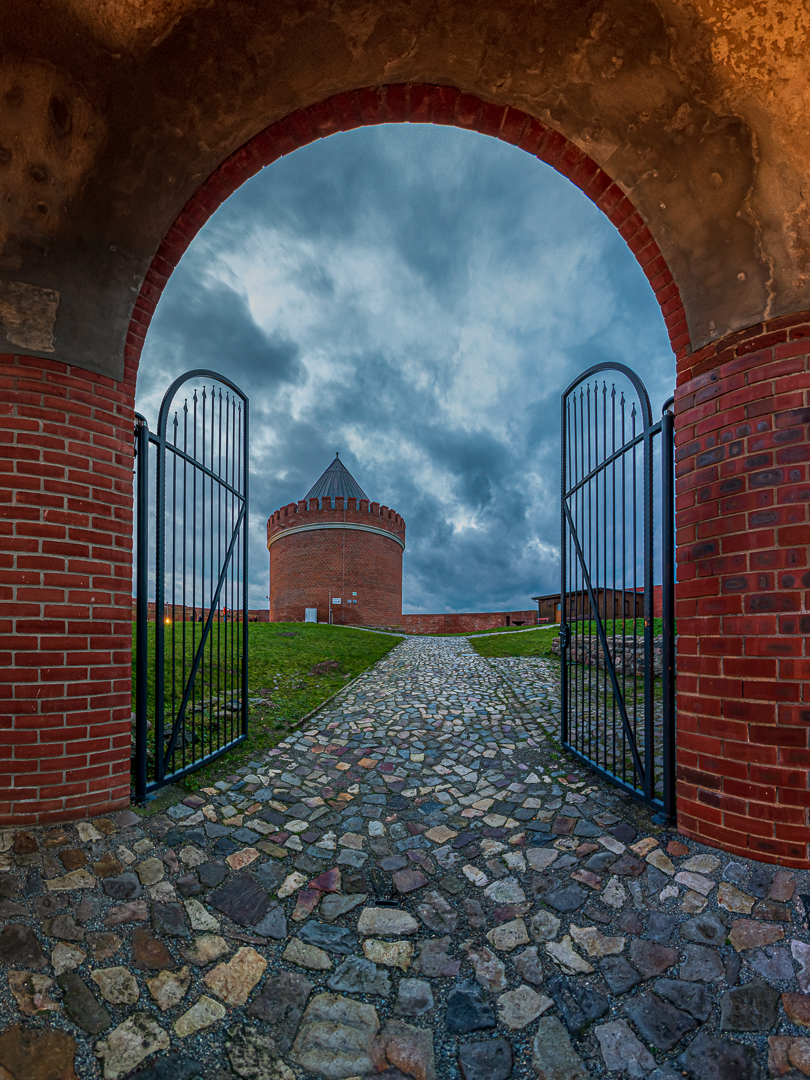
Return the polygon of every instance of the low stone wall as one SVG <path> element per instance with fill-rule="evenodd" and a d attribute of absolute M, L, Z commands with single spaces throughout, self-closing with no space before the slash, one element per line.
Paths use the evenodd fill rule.
<path fill-rule="evenodd" d="M 628 636 L 615 638 L 615 650 L 612 636 L 608 636 L 608 644 L 613 658 L 614 668 L 617 673 L 643 675 L 644 661 L 644 653 L 643 638 Z M 604 669 L 604 655 L 597 636 L 593 635 L 585 638 L 573 638 L 569 647 L 574 662 Z M 654 676 L 661 676 L 663 669 L 663 660 L 662 655 L 663 639 L 660 635 L 653 638 Z M 557 636 L 553 640 L 551 648 L 554 655 L 560 656 L 560 640 Z"/>
<path fill-rule="evenodd" d="M 504 612 L 480 612 L 425 614 L 402 614 L 401 626 L 407 633 L 416 634 L 447 633 L 473 633 L 501 626 L 534 626 L 537 622 L 537 610 L 533 608 L 528 610 Z"/>

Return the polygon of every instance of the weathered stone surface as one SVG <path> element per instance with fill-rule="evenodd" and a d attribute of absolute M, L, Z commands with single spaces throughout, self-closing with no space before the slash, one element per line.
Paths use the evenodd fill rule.
<path fill-rule="evenodd" d="M 247 1015 L 259 1019 L 271 1027 L 280 1052 L 286 1053 L 292 1044 L 299 1027 L 304 1008 L 312 990 L 312 983 L 302 974 L 283 970 L 278 976 L 270 977 L 265 983 L 261 994 L 253 1000 L 247 1011 Z"/>
<path fill-rule="evenodd" d="M 85 937 L 85 929 L 77 923 L 72 914 L 61 914 L 44 920 L 41 925 L 44 933 L 48 936 L 67 941 L 83 941 Z"/>
<path fill-rule="evenodd" d="M 185 915 L 183 905 L 176 903 L 153 903 L 152 908 L 152 925 L 156 932 L 172 937 L 190 937 L 191 933 Z M 200 929 L 214 929 L 216 926 L 207 926 Z"/>
<path fill-rule="evenodd" d="M 570 935 L 566 934 L 560 941 L 546 944 L 545 948 L 548 953 L 566 974 L 588 974 L 594 971 L 593 967 L 574 950 Z"/>
<path fill-rule="evenodd" d="M 179 1004 L 187 993 L 191 983 L 191 975 L 187 967 L 183 967 L 175 972 L 163 971 L 156 976 L 146 980 L 150 995 L 162 1011 L 172 1008 Z"/>
<path fill-rule="evenodd" d="M 579 885 L 571 884 L 547 894 L 544 899 L 549 906 L 562 913 L 568 914 L 578 909 L 587 900 L 587 895 Z"/>
<path fill-rule="evenodd" d="M 491 884 L 484 889 L 484 895 L 494 906 L 502 906 L 512 904 L 522 904 L 526 899 L 524 891 L 514 877 L 506 877 Z"/>
<path fill-rule="evenodd" d="M 605 958 L 600 965 L 600 969 L 605 980 L 612 993 L 619 994 L 625 993 L 641 982 L 642 978 L 623 956 Z"/>
<path fill-rule="evenodd" d="M 529 928 L 532 940 L 539 943 L 543 943 L 554 940 L 559 932 L 561 923 L 559 918 L 546 910 L 542 909 L 530 918 L 529 924 Z"/>
<path fill-rule="evenodd" d="M 137 1003 L 139 996 L 139 990 L 137 982 L 130 972 L 124 966 L 110 968 L 98 969 L 91 973 L 91 977 L 98 987 L 104 999 L 111 1004 L 122 1004 L 131 1005 Z"/>
<path fill-rule="evenodd" d="M 450 904 L 436 891 L 434 890 L 424 895 L 423 902 L 417 906 L 417 912 L 424 923 L 431 929 L 438 933 L 453 933 L 458 925 L 458 914 Z"/>
<path fill-rule="evenodd" d="M 806 1027 L 810 1027 L 810 994 L 784 993 L 782 996 L 782 1003 L 786 1013 L 790 1020 L 799 1025 Z"/>
<path fill-rule="evenodd" d="M 531 946 L 512 956 L 512 962 L 515 970 L 521 979 L 536 986 L 543 983 L 543 969 L 537 946 Z"/>
<path fill-rule="evenodd" d="M 680 1009 L 685 1010 L 701 1022 L 706 1020 L 711 1012 L 712 1000 L 706 988 L 697 984 L 685 982 L 673 979 L 659 979 L 655 985 L 655 991 L 659 997 L 663 998 Z"/>
<path fill-rule="evenodd" d="M 105 894 L 113 900 L 124 901 L 130 901 L 143 894 L 143 889 L 136 874 L 129 872 L 108 877 L 102 881 L 102 887 Z M 53 888 L 53 882 L 49 882 L 49 887 Z M 74 871 L 76 875 L 83 871 Z"/>
<path fill-rule="evenodd" d="M 459 1066 L 463 1080 L 508 1080 L 512 1073 L 513 1059 L 511 1044 L 505 1039 L 500 1038 L 481 1042 L 470 1042 L 462 1044 L 459 1048 Z"/>
<path fill-rule="evenodd" d="M 728 935 L 728 917 L 711 912 L 699 915 L 683 923 L 680 928 L 680 932 L 685 939 L 699 944 L 714 945 L 718 946 L 723 945 Z"/>
<path fill-rule="evenodd" d="M 333 921 L 358 906 L 365 903 L 367 899 L 366 893 L 345 896 L 334 894 L 324 896 L 319 909 L 320 917 L 328 921 Z"/>
<path fill-rule="evenodd" d="M 520 1030 L 524 1028 L 554 1004 L 552 999 L 535 991 L 530 987 L 524 984 L 511 991 L 501 995 L 497 1001 L 497 1009 L 500 1023 L 511 1030 Z"/>
<path fill-rule="evenodd" d="M 267 962 L 253 947 L 241 947 L 230 961 L 219 964 L 204 977 L 204 981 L 214 994 L 229 1005 L 236 1006 L 243 1005 L 251 992 L 261 978 L 267 966 Z"/>
<path fill-rule="evenodd" d="M 271 896 L 247 873 L 239 873 L 234 875 L 220 888 L 216 890 L 207 897 L 207 902 L 210 906 L 223 913 L 237 923 L 244 926 L 255 926 L 264 916 L 271 906 Z M 303 886 L 305 880 L 302 875 L 298 875 Z"/>
<path fill-rule="evenodd" d="M 423 887 L 428 884 L 428 879 L 421 871 L 408 869 L 404 869 L 394 873 L 392 880 L 397 891 L 401 894 L 407 894 Z"/>
<path fill-rule="evenodd" d="M 10 970 L 7 975 L 9 988 L 21 1012 L 25 1015 L 30 1016 L 50 1012 L 61 1012 L 61 1006 L 49 996 L 48 992 L 54 980 L 42 974 Z"/>
<path fill-rule="evenodd" d="M 49 891 L 56 892 L 74 891 L 81 889 L 95 889 L 98 885 L 98 879 L 91 873 L 83 869 L 78 869 L 61 876 L 50 879 L 46 883 Z"/>
<path fill-rule="evenodd" d="M 647 991 L 629 1000 L 623 1008 L 642 1037 L 647 1043 L 665 1051 L 671 1050 L 687 1032 L 693 1030 L 698 1025 L 692 1016 L 649 991 Z"/>
<path fill-rule="evenodd" d="M 415 934 L 419 928 L 419 924 L 408 912 L 397 909 L 388 908 L 370 907 L 363 910 L 358 921 L 357 931 L 360 936 L 394 936 Z"/>
<path fill-rule="evenodd" d="M 95 1054 L 104 1060 L 104 1080 L 117 1080 L 133 1070 L 142 1061 L 153 1053 L 168 1049 L 170 1042 L 167 1034 L 154 1019 L 145 1013 L 135 1013 L 129 1017 L 103 1040 L 96 1044 Z"/>
<path fill-rule="evenodd" d="M 288 934 L 287 921 L 283 908 L 277 905 L 271 908 L 266 914 L 253 928 L 253 932 L 261 936 L 276 940 L 284 940 Z"/>
<path fill-rule="evenodd" d="M 74 1068 L 76 1040 L 65 1031 L 14 1024 L 0 1033 L 0 1067 L 3 1080 L 79 1080 Z"/>
<path fill-rule="evenodd" d="M 296 938 L 292 938 L 281 957 L 286 961 L 311 970 L 328 970 L 332 967 L 332 963 L 327 953 L 315 946 L 302 942 Z"/>
<path fill-rule="evenodd" d="M 507 983 L 504 964 L 492 951 L 485 947 L 478 949 L 470 949 L 468 954 L 474 970 L 476 981 L 490 993 L 496 993 L 506 989 Z"/>
<path fill-rule="evenodd" d="M 339 965 L 326 984 L 329 989 L 338 993 L 369 994 L 387 997 L 391 991 L 391 980 L 387 972 L 381 970 L 371 961 L 357 957 L 349 957 Z"/>
<path fill-rule="evenodd" d="M 500 951 L 511 951 L 520 946 L 528 944 L 530 939 L 523 918 L 518 918 L 494 928 L 487 933 L 487 939 L 494 948 Z"/>
<path fill-rule="evenodd" d="M 784 931 L 781 927 L 760 923 L 750 920 L 737 920 L 732 925 L 731 930 L 728 934 L 729 941 L 737 952 L 772 944 L 784 938 Z"/>
<path fill-rule="evenodd" d="M 246 1026 L 236 1028 L 225 1047 L 234 1074 L 246 1080 L 295 1080 L 295 1073 L 278 1055 L 278 1049 L 271 1035 L 267 1035 Z"/>
<path fill-rule="evenodd" d="M 434 1009 L 434 1000 L 430 984 L 424 980 L 409 978 L 402 978 L 399 983 L 397 999 L 394 1008 L 394 1014 L 398 1016 L 418 1017 Z"/>
<path fill-rule="evenodd" d="M 148 919 L 148 907 L 146 901 L 136 900 L 118 906 L 110 910 L 104 920 L 105 926 L 113 926 L 125 924 L 131 922 L 142 922 Z"/>
<path fill-rule="evenodd" d="M 747 915 L 751 913 L 755 902 L 754 898 L 744 893 L 733 885 L 726 882 L 721 882 L 718 888 L 717 899 L 718 905 L 728 911 Z"/>
<path fill-rule="evenodd" d="M 109 1013 L 97 1000 L 86 984 L 75 972 L 70 971 L 62 973 L 56 981 L 62 990 L 64 1007 L 71 1020 L 89 1034 L 93 1035 L 98 1034 L 107 1028 L 112 1021 Z"/>
<path fill-rule="evenodd" d="M 164 866 L 161 860 L 154 857 L 150 857 L 136 866 L 135 870 L 142 885 L 147 886 L 153 885 L 163 880 L 165 871 Z M 122 868 L 119 863 L 119 870 Z M 120 871 L 113 871 L 116 873 Z"/>
<path fill-rule="evenodd" d="M 559 852 L 553 848 L 527 848 L 525 855 L 528 863 L 531 868 L 538 872 L 543 872 L 556 861 L 559 856 Z"/>
<path fill-rule="evenodd" d="M 80 966 L 86 957 L 86 953 L 77 947 L 65 944 L 60 942 L 54 948 L 51 955 L 51 963 L 55 974 L 58 975 L 65 971 L 72 970 Z"/>
<path fill-rule="evenodd" d="M 732 1043 L 717 1039 L 705 1032 L 698 1035 L 679 1058 L 678 1063 L 689 1075 L 690 1080 L 694 1077 L 700 1080 L 760 1080 L 761 1074 L 757 1062 L 757 1051 L 752 1047 L 738 1043 Z"/>
<path fill-rule="evenodd" d="M 448 951 L 451 945 L 451 940 L 449 936 L 418 942 L 418 954 L 413 964 L 413 970 L 431 978 L 446 977 L 454 978 L 458 975 L 460 968 L 460 960 L 455 960 L 450 957 Z"/>
<path fill-rule="evenodd" d="M 532 1063 L 538 1080 L 589 1080 L 589 1073 L 579 1055 L 573 1047 L 567 1032 L 558 1018 L 554 1016 L 545 1016 L 540 1018 L 532 1049 Z"/>
<path fill-rule="evenodd" d="M 92 952 L 94 961 L 101 963 L 116 954 L 123 944 L 123 939 L 120 935 L 110 932 L 99 932 L 91 931 L 86 934 L 86 943 Z"/>
<path fill-rule="evenodd" d="M 792 980 L 794 973 L 793 966 L 790 959 L 790 955 L 787 949 L 779 946 L 772 946 L 765 948 L 751 956 L 749 963 L 753 970 L 765 978 L 780 981 Z"/>
<path fill-rule="evenodd" d="M 227 1011 L 223 1004 L 203 994 L 193 1005 L 174 1022 L 173 1027 L 178 1037 L 185 1038 L 211 1026 L 224 1018 Z"/>
<path fill-rule="evenodd" d="M 298 937 L 306 943 L 328 951 L 342 955 L 349 955 L 356 951 L 358 943 L 357 936 L 351 931 L 346 928 L 310 921 L 304 925 L 298 933 Z"/>
<path fill-rule="evenodd" d="M 725 974 L 721 956 L 717 949 L 693 944 L 689 944 L 684 949 L 685 959 L 680 965 L 680 979 L 693 982 L 700 981 L 712 982 L 722 979 Z"/>
<path fill-rule="evenodd" d="M 726 991 L 720 999 L 721 1013 L 719 1030 L 730 1031 L 761 1031 L 772 1030 L 776 1023 L 780 995 L 777 991 L 763 982 L 754 981 L 745 985 Z"/>
<path fill-rule="evenodd" d="M 374 1042 L 372 1050 L 376 1068 L 381 1071 L 386 1065 L 418 1080 L 435 1080 L 436 1076 L 432 1032 L 414 1027 L 399 1020 L 389 1020 Z"/>
<path fill-rule="evenodd" d="M 365 1076 L 376 1071 L 373 1058 L 373 1044 L 379 1029 L 379 1020 L 374 1007 L 335 994 L 323 993 L 314 998 L 304 1014 L 299 1032 L 291 1052 L 291 1059 L 305 1069 L 327 1080 L 345 1080 L 349 1077 Z"/>
<path fill-rule="evenodd" d="M 629 953 L 631 962 L 645 979 L 656 977 L 678 962 L 679 954 L 677 949 L 660 945 L 657 943 L 642 939 L 635 939 L 631 942 Z"/>
<path fill-rule="evenodd" d="M 13 923 L 5 926 L 0 934 L 0 963 L 12 967 L 18 966 L 39 971 L 47 966 L 47 961 L 35 933 L 27 926 L 21 923 Z"/>
<path fill-rule="evenodd" d="M 462 1035 L 473 1031 L 489 1029 L 496 1026 L 495 1012 L 480 987 L 473 983 L 462 983 L 453 989 L 448 996 L 445 1017 L 445 1027 L 450 1034 Z"/>
<path fill-rule="evenodd" d="M 805 993 L 810 992 L 810 945 L 795 939 L 791 943 L 791 954 L 794 960 L 798 963 L 799 967 L 797 978 L 800 988 Z"/>
<path fill-rule="evenodd" d="M 205 934 L 194 938 L 191 943 L 180 947 L 179 951 L 183 958 L 196 966 L 203 967 L 224 955 L 228 953 L 228 946 L 223 937 Z"/>
<path fill-rule="evenodd" d="M 581 928 L 572 924 L 570 928 L 571 937 L 578 946 L 586 951 L 589 956 L 602 957 L 621 953 L 625 946 L 625 938 L 605 936 L 594 927 Z"/>
<path fill-rule="evenodd" d="M 569 978 L 564 975 L 555 974 L 548 977 L 547 988 L 569 1032 L 573 1035 L 581 1035 L 590 1024 L 606 1015 L 609 1009 L 608 999 L 579 979 Z"/>
<path fill-rule="evenodd" d="M 635 1036 L 626 1021 L 618 1020 L 597 1027 L 594 1032 L 599 1044 L 605 1067 L 609 1072 L 624 1073 L 633 1078 L 646 1077 L 655 1067 L 655 1060 L 650 1052 Z"/>
<path fill-rule="evenodd" d="M 139 927 L 133 932 L 132 945 L 136 966 L 151 970 L 172 970 L 178 965 L 164 944 L 157 940 L 151 932 Z"/>

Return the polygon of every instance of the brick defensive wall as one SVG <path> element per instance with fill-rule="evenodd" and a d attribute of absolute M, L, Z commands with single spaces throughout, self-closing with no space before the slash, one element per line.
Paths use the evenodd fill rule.
<path fill-rule="evenodd" d="M 304 621 L 306 608 L 316 608 L 318 622 L 328 622 L 331 608 L 333 622 L 341 625 L 400 626 L 402 621 L 402 560 L 405 543 L 405 522 L 398 513 L 384 505 L 364 499 L 337 496 L 302 500 L 280 508 L 267 521 L 267 537 L 270 565 L 269 609 L 271 621 Z"/>

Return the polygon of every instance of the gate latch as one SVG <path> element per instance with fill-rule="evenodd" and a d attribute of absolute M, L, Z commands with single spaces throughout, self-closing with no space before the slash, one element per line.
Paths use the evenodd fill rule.
<path fill-rule="evenodd" d="M 567 624 L 560 624 L 559 639 L 560 649 L 566 649 L 569 644 L 569 629 Z"/>

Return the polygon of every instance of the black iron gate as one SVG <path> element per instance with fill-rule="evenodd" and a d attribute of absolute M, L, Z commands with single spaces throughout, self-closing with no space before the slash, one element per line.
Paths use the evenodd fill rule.
<path fill-rule="evenodd" d="M 212 760 L 247 737 L 248 555 L 248 398 L 232 381 L 212 370 L 192 370 L 171 383 L 159 410 L 157 434 L 150 432 L 146 420 L 136 413 L 136 666 L 133 780 L 136 800 Z"/>
<path fill-rule="evenodd" d="M 674 459 L 672 398 L 664 405 L 662 418 L 654 423 L 647 391 L 638 375 L 622 364 L 599 364 L 582 373 L 562 394 L 561 648 L 562 670 L 562 740 L 567 749 L 615 784 L 659 811 L 663 822 L 675 819 L 674 596 Z M 661 584 L 661 634 L 654 633 L 656 580 Z"/>

